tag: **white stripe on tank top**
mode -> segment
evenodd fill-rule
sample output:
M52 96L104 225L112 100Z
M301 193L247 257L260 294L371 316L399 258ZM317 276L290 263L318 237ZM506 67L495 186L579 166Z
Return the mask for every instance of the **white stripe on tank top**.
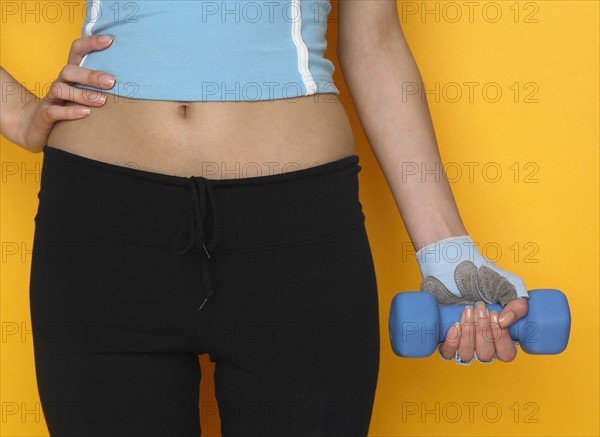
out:
M300 0L292 0L292 37L297 49L298 69L302 77L303 82L307 89L306 95L311 95L316 93L317 87L312 75L308 67L308 49L302 38L301 32L302 28L302 21Z

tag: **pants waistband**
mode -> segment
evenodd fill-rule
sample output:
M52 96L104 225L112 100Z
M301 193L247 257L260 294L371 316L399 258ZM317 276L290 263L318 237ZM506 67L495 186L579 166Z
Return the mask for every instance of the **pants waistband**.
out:
M204 244L206 250L229 251L290 244L324 236L363 219L362 206L358 199L358 174L361 169L358 156L353 155L312 167L279 174L233 179L208 179L201 176L182 177L152 172L98 161L45 145L43 160L37 220L114 239L183 250L192 244L192 234L198 236L202 223L206 238L196 238L195 242Z

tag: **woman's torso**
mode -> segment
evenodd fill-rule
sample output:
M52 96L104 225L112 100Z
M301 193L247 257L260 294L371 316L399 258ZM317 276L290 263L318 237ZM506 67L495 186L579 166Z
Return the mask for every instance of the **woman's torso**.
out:
M146 100L128 100L107 94L107 102L103 107L92 108L92 113L83 119L57 122L48 139L47 145L93 159L160 173L182 176L201 175L211 179L226 179L266 175L290 171L336 160L354 153L354 140L350 124L343 106L335 94L319 94L292 99L246 102L185 102Z
M213 179L236 178L283 172L331 161L350 155L354 150L352 130L332 79L333 65L323 54L327 46L325 36L330 6L329 0L287 0L256 2L236 0L226 4L205 1L140 1L135 8L116 9L112 3L87 0L89 8L81 35L110 34L116 38L108 48L87 54L79 66L113 74L118 80L112 90L103 92L107 97L106 105L93 108L90 115L81 120L57 122L46 144L50 146L94 159L156 172L183 176L200 175Z

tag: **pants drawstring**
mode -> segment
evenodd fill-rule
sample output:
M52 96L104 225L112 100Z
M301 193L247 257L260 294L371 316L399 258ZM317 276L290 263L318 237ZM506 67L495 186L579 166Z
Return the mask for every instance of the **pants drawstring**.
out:
M214 290L211 278L209 262L211 257L209 251L213 249L218 243L220 235L220 224L213 187L209 180L201 176L192 176L186 179L190 190L190 198L187 210L181 227L173 243L172 249L175 254L182 254L194 246L206 255L201 257L202 278L207 291L206 297L198 309L200 311L210 297L214 296ZM204 226L208 209L207 205L209 202L213 218L214 229L211 238L207 241L206 236L207 232ZM186 244L182 249L178 249L178 244L182 241Z

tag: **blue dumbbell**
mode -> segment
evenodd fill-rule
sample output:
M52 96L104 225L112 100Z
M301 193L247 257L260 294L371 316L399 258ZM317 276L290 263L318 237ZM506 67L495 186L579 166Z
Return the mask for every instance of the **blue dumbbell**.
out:
M388 327L392 348L395 354L402 357L415 358L427 357L435 351L439 343L444 341L449 328L459 320L466 304L439 306L434 296L428 292L419 291L397 293L392 300ZM507 329L513 341L518 341L523 351L529 354L559 354L566 348L570 333L571 318L567 297L558 289L537 289L529 291L528 313ZM489 311L496 310L499 314L503 308L500 304L485 304Z

